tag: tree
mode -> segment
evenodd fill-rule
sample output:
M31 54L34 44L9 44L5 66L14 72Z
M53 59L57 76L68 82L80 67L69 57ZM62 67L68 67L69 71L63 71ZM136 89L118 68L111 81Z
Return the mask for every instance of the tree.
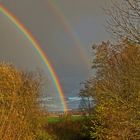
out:
M12 65L1 63L0 66L0 139L5 140L14 140L23 139L21 140L27 139L29 140L36 139L38 130L40 126L38 119L38 118L40 114L40 106L38 102L38 100L40 93L41 89L40 78L37 74L38 73L20 71L18 70Z
M84 93L88 94L93 97L95 105L93 109L92 120L92 126L91 137L96 139L107 140L127 139L138 140L140 137L140 79L140 49L138 45L131 44L127 42L123 42L122 44L115 46L111 45L108 41L107 43L104 42L100 45L94 45L93 47L94 53L93 68L96 73L94 77L89 80L85 86Z
M112 1L112 5L110 9L106 10L107 11L108 19L107 18L108 28L109 30L113 35L121 40L126 39L126 38L130 41L140 44L140 0L114 0Z

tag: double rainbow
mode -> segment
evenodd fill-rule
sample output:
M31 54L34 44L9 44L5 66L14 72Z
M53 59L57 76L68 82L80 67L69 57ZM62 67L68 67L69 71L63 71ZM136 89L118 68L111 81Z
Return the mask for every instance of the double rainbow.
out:
M41 47L37 41L30 32L11 12L5 7L1 4L0 5L0 13L2 14L10 20L23 35L24 33L24 35L29 41L32 45L35 50L36 50L38 54L42 59L46 66L48 70L49 74L56 89L59 94L61 102L63 109L64 112L67 112L67 106L64 96L65 98L64 93L62 87L60 83L57 75L54 69L49 61L49 60L46 54L42 51Z

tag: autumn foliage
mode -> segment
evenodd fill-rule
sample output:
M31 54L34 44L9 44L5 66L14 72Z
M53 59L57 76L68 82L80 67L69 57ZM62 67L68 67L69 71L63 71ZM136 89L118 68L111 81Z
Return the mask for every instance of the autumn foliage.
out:
M100 45L94 45L93 48L95 56L93 62L93 67L94 73L96 73L94 77L93 77L87 82L85 90L81 91L84 92L90 96L92 96L96 105L93 110L93 116L91 128L92 128L91 135L92 138L103 140L110 140L108 139L115 140L126 140L124 139L138 140L140 137L140 79L140 50L139 46L127 41L125 41L119 45L112 45L108 42L106 43L104 42Z
M0 139L3 140L29 140L36 139L37 134L39 126L40 128L38 121L38 117L40 113L39 109L39 105L37 99L39 95L40 89L40 82L39 78L32 73L28 73L17 70L16 68L11 65L3 63L1 63L0 66Z

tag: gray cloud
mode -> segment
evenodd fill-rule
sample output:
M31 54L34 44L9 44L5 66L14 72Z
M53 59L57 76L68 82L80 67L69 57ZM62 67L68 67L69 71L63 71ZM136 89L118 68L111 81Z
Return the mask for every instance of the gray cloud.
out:
M48 0L9 0L3 0L2 3L23 23L30 31L40 43L43 50L49 58L53 65L56 71L65 90L65 94L70 93L75 90L74 88L79 86L81 81L85 80L89 74L89 67L85 65L75 43L72 36L66 29L63 22L57 15L57 13L54 13L47 3ZM96 43L109 38L108 34L107 34L103 25L105 24L105 17L104 13L101 8L103 6L109 6L109 0L58 0L52 0L57 3L57 5L61 12L62 12L73 29L78 39L84 47L85 51L90 55L91 51L90 46L94 43ZM7 20L0 13L0 59L5 59L23 67L34 68L37 66L45 70L44 65L38 56L32 48L31 44L27 40L24 36L15 29L14 25Z

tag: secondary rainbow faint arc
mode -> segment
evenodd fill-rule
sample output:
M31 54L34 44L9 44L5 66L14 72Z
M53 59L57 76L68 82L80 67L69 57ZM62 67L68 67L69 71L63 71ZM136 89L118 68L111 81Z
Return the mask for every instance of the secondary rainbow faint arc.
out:
M48 0L46 1L50 8L53 13L54 11L55 16L58 17L58 18L63 24L65 28L68 32L72 38L74 42L75 43L77 48L78 48L78 50L80 53L82 57L82 59L85 64L85 66L89 68L90 70L91 65L87 55L81 42L78 36L75 32L67 17L66 17L64 13L60 8L55 0Z
M47 67L47 68L52 79L52 81L56 89L59 94L61 101L61 103L63 107L63 111L66 112L67 112L68 109L67 106L65 99L64 93L62 87L60 83L57 75L54 69L49 61L49 60L46 55L42 50L40 45L39 44L33 36L21 22L9 11L6 7L1 4L0 5L0 13L1 13L9 19L18 29L19 31L20 29L20 33L21 31L24 35L30 42L34 47L37 52L44 62Z

